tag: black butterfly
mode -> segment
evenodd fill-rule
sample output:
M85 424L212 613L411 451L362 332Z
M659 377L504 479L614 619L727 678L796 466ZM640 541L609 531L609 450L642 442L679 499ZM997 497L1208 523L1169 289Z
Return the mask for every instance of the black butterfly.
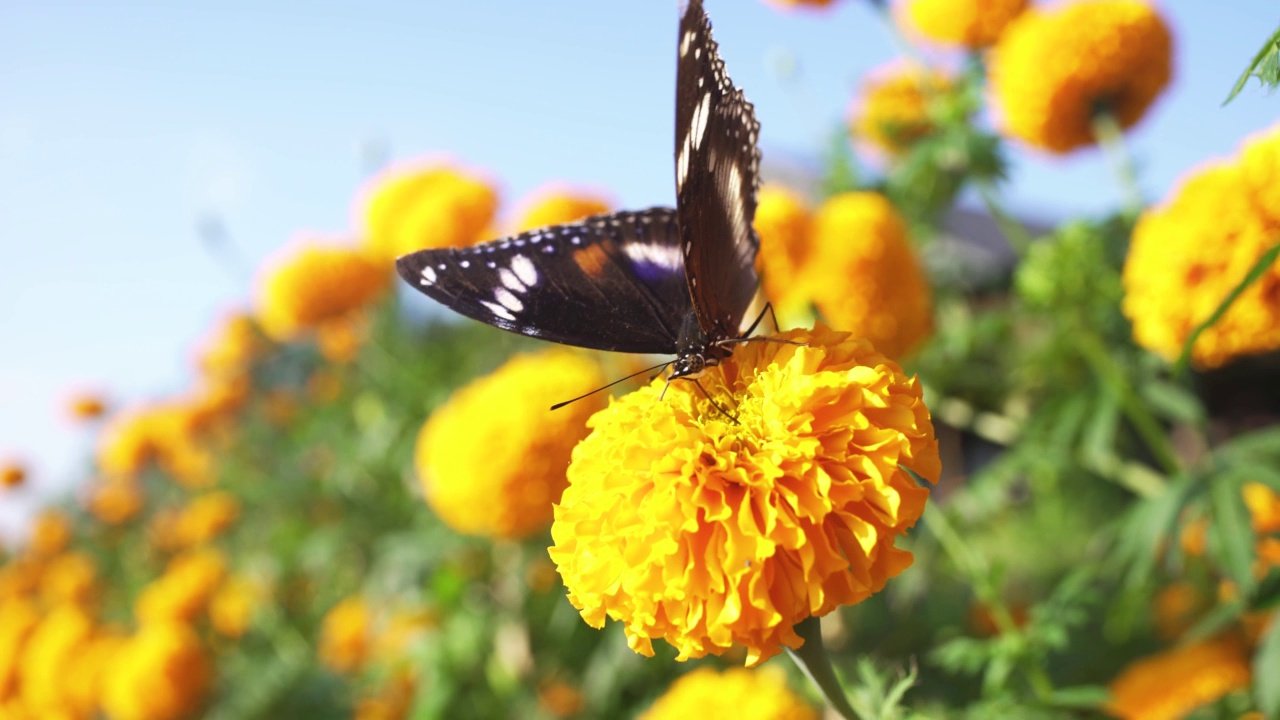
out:
M700 0L691 0L680 21L676 102L676 206L593 216L580 222L549 227L466 248L423 250L398 259L398 272L408 283L459 313L506 330L574 346L635 353L675 354L670 378L697 378L707 366L716 365L755 328L742 328L760 283L754 268L759 241L753 228L760 156L756 145L759 129L752 106L727 76Z

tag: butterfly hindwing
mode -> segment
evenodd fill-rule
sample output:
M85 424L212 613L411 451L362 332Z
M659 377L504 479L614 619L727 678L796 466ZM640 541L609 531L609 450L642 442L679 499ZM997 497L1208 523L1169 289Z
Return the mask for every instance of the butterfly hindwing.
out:
M636 353L675 353L679 323L691 310L675 212L667 207L592 216L580 222L544 228L470 247L424 250L399 258L397 268L404 281L455 311L482 322L525 335L581 347Z
M754 265L759 242L753 228L760 157L756 144L760 128L751 105L727 76L700 0L692 0L681 19L678 52L676 112L676 155L677 211L690 295L704 334L712 340L739 337L744 316L759 287Z

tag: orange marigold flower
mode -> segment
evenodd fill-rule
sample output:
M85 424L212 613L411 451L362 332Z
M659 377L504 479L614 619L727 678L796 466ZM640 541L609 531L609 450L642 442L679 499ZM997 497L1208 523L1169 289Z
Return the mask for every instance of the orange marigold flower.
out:
M249 370L253 361L264 349L264 338L253 317L245 312L236 311L228 314L220 319L202 342L197 353L197 365L207 375L217 377L239 377Z
M107 673L103 704L106 714L114 720L177 720L194 714L204 701L213 680L213 665L196 632L188 625L176 622L161 622L144 625L120 647Z
M19 676L27 643L32 633L41 622L42 615L33 600L23 598L0 597L0 705L14 697L19 689Z
M44 511L37 515L31 529L29 549L35 556L48 557L58 554L66 548L72 537L72 529L69 518L61 511L52 509Z
M1212 703L1230 692L1248 687L1251 680L1248 655L1242 642L1232 636L1222 637L1183 645L1131 663L1111 682L1112 699L1105 710L1125 720L1150 720L1183 718L1196 709Z
M802 641L792 628L800 621L866 599L912 563L912 555L893 544L921 516L929 493L903 467L933 482L941 472L938 448L920 384L864 341L819 325L814 331L790 331L779 336L808 346L759 342L739 345L732 358L708 370L700 381L738 421L734 422L718 411L688 382L674 382L664 392L661 380L615 401L590 419L591 434L574 449L567 488L556 509L551 556L563 576L570 600L589 625L601 627L608 616L622 622L632 650L651 656L653 637L666 639L684 660L743 646L752 665Z
M40 590L43 601L50 606L65 604L83 604L92 599L96 587L98 570L96 564L90 556L82 552L72 551L62 553L48 562L40 580Z
M737 718L743 720L818 720L820 714L791 689L780 672L731 668L722 672L709 667L701 667L680 677L647 711L640 715L641 720L674 720L694 717L705 718Z
M336 364L345 364L354 360L363 346L368 333L368 320L363 313L352 313L322 323L316 327L316 341L319 352L327 360Z
M212 549L206 548L182 554L170 561L163 574L143 588L134 603L134 615L142 624L168 621L191 622L204 613L213 594L218 590L226 575L226 560L222 553Z
M82 608L67 603L57 607L46 614L27 641L20 671L21 694L28 708L38 716L64 711L68 703L65 672L68 665L91 639L96 623Z
M291 340L304 331L362 308L382 296L389 286L391 265L352 248L308 242L277 258L260 278L257 305L257 319L267 335L278 340Z
M26 481L27 473L25 466L16 462L0 463L0 487L9 488L17 487L21 485Z
M178 517L175 529L178 541L181 545L192 546L203 544L219 536L238 519L240 512L240 502L235 496L227 492L219 491L209 493L193 498L181 512Z
M1267 171L1253 166L1270 151L1280 160L1280 127L1246 143L1240 160L1213 162L1190 176L1162 202L1143 213L1134 230L1123 274L1125 293L1122 309L1132 322L1134 337L1138 343L1168 359L1176 358L1193 330L1212 314L1280 234L1280 209L1259 203L1271 189L1257 184L1267 179ZM1280 349L1280 261L1240 295L1222 318L1199 336L1192 350L1192 361L1201 369L1221 366L1240 356Z
M1009 25L994 47L988 65L989 81L1003 132L1032 146L1060 154L1096 142L1093 121L1099 111L1109 112L1124 129L1135 125L1167 85L1172 74L1172 38L1165 22L1152 6L1140 0L1084 0L1048 9L1030 8Z
M400 669L385 681L375 696L363 699L356 705L353 720L401 720L409 715L417 690L417 678L411 669Z
M388 264L396 258L420 249L468 246L486 238L484 234L491 224L498 205L498 197L492 183L476 174L448 166L416 164L387 171L375 178L366 190L362 209L367 245L371 253Z
M1280 494L1267 485L1259 482L1247 482L1242 489L1243 499L1250 512L1252 525L1255 532L1259 534L1263 534L1280 532Z
M941 44L976 49L988 46L996 42L1008 24L1026 8L1028 0L905 0L899 7L895 17L899 25L909 31L913 30L928 40Z
M551 521L553 506L566 484L565 470L575 443L587 434L586 418L605 403L603 395L593 395L552 413L550 405L582 395L606 384L596 363L585 355L565 349L554 349L514 357L491 375L478 379L460 390L432 414L420 432L415 453L416 466L427 502L444 522L460 533L501 538L522 538L543 531Z
M534 198L525 201L526 207L515 224L514 231L518 233L548 226L574 222L590 216L610 212L610 203L601 197L593 195L560 188L552 188L538 192Z
M86 421L98 419L106 413L107 403L101 394L82 392L73 396L68 403L67 412L72 419L79 421Z
M582 713L586 706L586 702L581 690L566 682L557 680L545 683L539 686L537 693L538 706L547 714L556 718L572 718Z
M826 322L870 340L877 349L894 358L903 357L926 339L932 331L932 295L929 282L909 242L906 223L885 197L873 192L847 192L829 198L818 210L814 219L812 260L805 269L804 285Z
M230 638L240 638L250 627L255 610L261 605L265 591L260 582L243 577L236 577L226 581L210 600L209 615L211 624L218 633Z
M850 126L854 136L863 138L890 155L901 154L935 131L935 124L930 112L930 104L933 99L950 91L955 83L951 77L939 70L922 67L916 64L894 61L864 76L860 95L855 101L850 114Z
M350 597L340 602L328 611L322 622L318 648L319 658L323 664L338 673L350 673L358 671L367 660L373 639L371 614L367 603L360 597Z
M1155 624L1160 636L1167 639L1175 639L1181 636L1207 607L1206 599L1194 584L1184 581L1177 581L1163 588L1155 597L1153 610Z
M793 309L807 302L798 276L811 255L811 236L812 212L806 203L796 194L782 186L764 185L758 194L758 204L753 225L761 239L756 265L760 273L765 294L780 314L789 315Z
M67 704L71 710L71 717L82 718L97 717L96 713L102 702L107 675L114 666L118 651L125 645L126 637L118 631L99 628L74 657L66 668L62 681L65 687Z

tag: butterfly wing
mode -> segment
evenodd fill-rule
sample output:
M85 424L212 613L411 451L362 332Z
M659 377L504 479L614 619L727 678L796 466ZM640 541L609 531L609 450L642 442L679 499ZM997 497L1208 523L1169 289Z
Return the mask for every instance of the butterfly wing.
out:
M548 227L470 247L424 250L397 259L397 271L406 282L456 312L509 331L574 346L635 353L674 353L679 324L691 309L675 212L668 208L653 208L638 212L620 212L589 217L581 222Z
M703 333L712 340L738 337L742 332L743 318L760 285L754 266L759 242L753 227L760 156L756 145L760 128L751 105L727 76L700 0L691 0L680 22L676 109L676 160L677 212L690 295Z

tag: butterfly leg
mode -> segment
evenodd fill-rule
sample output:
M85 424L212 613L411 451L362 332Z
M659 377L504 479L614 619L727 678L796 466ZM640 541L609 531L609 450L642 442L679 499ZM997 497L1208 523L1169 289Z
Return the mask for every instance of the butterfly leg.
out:
M736 425L740 424L737 417L722 406L715 400L711 396L702 384L695 378L686 378L692 381L714 408L729 419Z

